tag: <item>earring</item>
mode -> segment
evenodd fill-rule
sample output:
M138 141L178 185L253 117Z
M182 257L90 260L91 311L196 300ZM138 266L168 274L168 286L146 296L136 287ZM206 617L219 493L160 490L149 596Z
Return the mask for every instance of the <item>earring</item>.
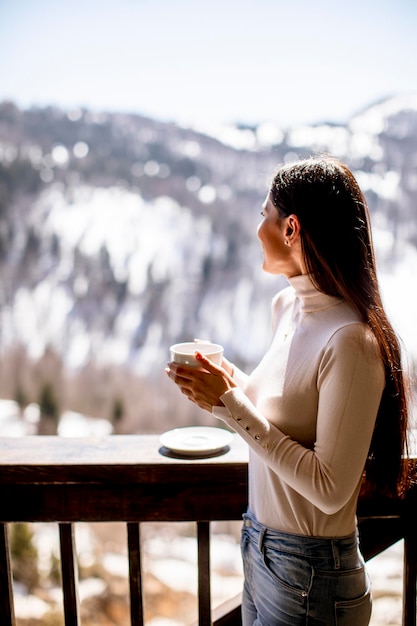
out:
M287 239L284 240L285 245L289 246L289 240Z

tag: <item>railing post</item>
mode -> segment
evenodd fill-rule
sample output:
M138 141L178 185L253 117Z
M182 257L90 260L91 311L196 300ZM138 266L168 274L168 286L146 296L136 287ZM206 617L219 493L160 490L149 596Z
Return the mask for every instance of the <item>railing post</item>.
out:
M3 626L15 626L15 622L12 587L12 580L8 526L6 523L1 523L0 526L0 624Z
M198 604L199 626L211 626L211 597L210 574L210 526L208 521L199 521L197 524L198 562Z
M127 523L129 566L130 600L131 626L143 626L144 621L143 608L142 574L141 557L140 524L134 522L132 523Z
M417 536L416 531L417 513L416 509L417 503L416 498L417 492L415 487L407 494L405 506L404 543L403 604L403 626L416 626L417 622L417 609L416 605L417 599L417 592L416 588L417 582Z
M59 523L61 561L62 581L64 608L65 626L79 626L80 622L79 600L78 593L78 567L76 555L73 524L69 523Z

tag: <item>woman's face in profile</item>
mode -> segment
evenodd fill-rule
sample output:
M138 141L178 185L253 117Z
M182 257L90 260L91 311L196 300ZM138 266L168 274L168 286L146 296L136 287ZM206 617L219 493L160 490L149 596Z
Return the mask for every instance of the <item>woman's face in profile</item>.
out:
M285 245L285 219L280 218L277 210L272 201L271 195L269 193L262 207L262 213L263 219L259 225L257 230L257 234L261 244L264 256L263 267L264 271L274 274L284 274L289 255L289 247Z
M299 238L297 238L298 244L294 241L289 242L289 232L294 233L294 220L298 220L292 215L287 217L281 218L272 200L271 194L269 193L262 207L262 213L263 218L256 231L262 247L264 258L262 267L264 271L273 274L281 274L288 278L305 272L300 247Z

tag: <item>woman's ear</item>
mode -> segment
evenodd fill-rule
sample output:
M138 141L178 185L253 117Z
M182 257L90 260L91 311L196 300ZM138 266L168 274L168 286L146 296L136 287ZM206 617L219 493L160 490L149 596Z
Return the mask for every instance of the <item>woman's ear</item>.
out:
M293 241L297 238L300 232L300 223L298 217L294 214L292 214L287 217L287 223L286 227L285 236Z

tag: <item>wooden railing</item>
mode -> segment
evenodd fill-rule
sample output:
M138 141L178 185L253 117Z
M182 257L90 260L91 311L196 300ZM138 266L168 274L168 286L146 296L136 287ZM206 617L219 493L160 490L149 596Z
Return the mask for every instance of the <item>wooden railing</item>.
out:
M170 457L168 451L161 449L158 436L108 436L102 439L72 439L53 437L0 438L0 626L15 626L8 526L9 522L55 522L59 525L64 615L66 626L81 626L74 524L78 522L124 522L127 526L131 626L140 626L144 623L142 589L141 544L141 522L166 522L195 521L197 525L198 557L198 625L237 626L241 623L239 601L231 600L225 609L212 610L210 583L210 521L239 520L247 505L247 447L236 435L229 450L222 455L201 459L182 459ZM412 489L406 501L361 501L358 510L362 547L366 559L371 558L401 538L405 540L403 626L416 626L416 565L417 561L416 502Z

